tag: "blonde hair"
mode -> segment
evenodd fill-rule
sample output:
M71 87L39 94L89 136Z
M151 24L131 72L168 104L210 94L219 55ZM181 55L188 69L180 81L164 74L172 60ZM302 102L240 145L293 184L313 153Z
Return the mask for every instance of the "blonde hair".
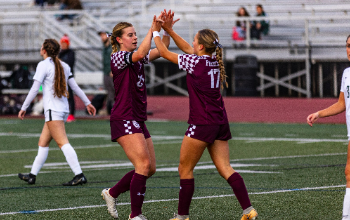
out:
M126 22L120 22L113 28L113 32L111 36L112 54L118 52L119 49L120 51L120 45L116 38L119 37L121 38L123 34L123 29L134 26L130 23Z
M216 52L216 60L218 61L219 65L220 75L221 89L223 89L223 84L225 83L226 88L228 88L228 84L226 79L227 77L223 61L222 54L223 49L215 44L214 42L219 40L217 33L209 29L203 29L198 32L198 43L203 45L205 48L205 52L212 54L212 53Z
M54 39L46 39L43 44L43 48L47 53L48 57L51 57L53 61L55 66L54 87L54 96L56 96L60 98L63 96L68 98L69 96L69 92L68 94L66 80L64 72L62 65L60 61L57 57L60 51L60 46L58 42Z

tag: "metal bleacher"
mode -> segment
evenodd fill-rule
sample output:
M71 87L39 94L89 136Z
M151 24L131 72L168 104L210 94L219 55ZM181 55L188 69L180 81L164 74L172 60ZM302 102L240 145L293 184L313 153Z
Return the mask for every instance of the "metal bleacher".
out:
M55 16L62 13L57 6L47 6L41 7L32 5L32 0L0 0L0 52L0 69L2 63L25 61L38 62L40 57L37 51L45 38L52 38L59 39L64 33L68 34L71 40L71 47L78 49L77 55L76 72L99 72L101 68L101 57L98 48L102 48L99 36L95 33L99 30L111 30L119 21L127 21L132 23L137 31L140 43L150 27L153 15L165 9L172 9L175 13L175 17L181 20L174 25L174 30L185 39L192 42L194 36L197 31L204 28L210 28L217 32L225 49L225 61L234 61L239 54L248 54L256 56L259 62L279 62L302 61L307 66L312 62L326 61L333 62L346 61L344 47L346 38L349 34L350 2L343 0L260 0L268 17L255 17L256 0L239 1L213 0L104 0L97 1L89 0L81 0L84 10L78 11L65 11L64 14L76 14L75 20L67 21L56 21ZM261 40L251 40L247 30L247 40L239 42L232 41L232 28L237 20L248 22L262 19L270 21L270 33ZM310 72L307 67L303 76L307 85L301 90L304 95L310 98ZM250 14L250 17L236 17L235 13L241 6L245 6ZM172 41L170 49L179 52ZM285 83L277 79L276 83L281 85Z

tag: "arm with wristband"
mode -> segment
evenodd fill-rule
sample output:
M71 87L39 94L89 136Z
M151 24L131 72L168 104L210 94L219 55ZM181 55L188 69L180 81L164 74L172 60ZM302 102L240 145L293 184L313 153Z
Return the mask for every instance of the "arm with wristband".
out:
M156 25L153 25L152 28L153 35L154 41L161 56L166 59L176 64L178 63L178 54L172 52L168 50L168 49L161 40L160 37L159 32L161 28L161 22L157 22L156 19L155 15L154 18L153 23L156 23Z
M173 17L169 17L168 15L172 12L170 10L167 14L166 10L164 10L156 20L162 22L162 26L168 26L172 27L179 19L178 19L175 21L173 21ZM169 47L170 43L170 36L164 29L163 34L162 41L166 47L167 48ZM154 49L150 51L150 61L157 59L160 57L160 54L157 48ZM154 36L153 37L154 39Z

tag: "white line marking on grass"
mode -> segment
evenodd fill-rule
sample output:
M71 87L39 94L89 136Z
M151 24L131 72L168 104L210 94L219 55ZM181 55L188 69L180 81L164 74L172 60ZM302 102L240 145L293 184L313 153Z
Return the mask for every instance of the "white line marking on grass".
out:
M345 155L348 153L330 153L326 154L322 154L306 155L301 155L283 156L269 157L253 158L235 159L229 160L232 161L243 161L250 160L248 161L255 160L262 160L277 159L294 158L312 157L330 156L334 156ZM200 162L203 163L210 163L208 162Z
M105 138L110 139L111 137L111 135L107 134L67 134L68 138ZM41 133L22 133L4 132L0 132L0 136L8 136L27 137L40 137ZM183 139L183 136L168 136L156 135L152 135L152 139L155 140L166 140Z
M0 175L0 179L2 177L9 177L18 176L18 173L14 174L10 174ZM40 174L45 173L51 173L55 171L40 171Z
M256 195L273 194L278 193L293 192L300 191L319 190L323 189L336 188L344 187L347 185L339 185L335 186L331 186L313 187L309 187L297 189L294 189L280 190L261 192L249 193L249 195ZM82 209L93 208L106 207L106 205L91 205L89 206L83 206L75 207L61 208L51 209L37 210L33 211L34 213L60 211ZM205 199L218 198L229 197L233 197L236 195L232 194L228 194L224 195L209 196L199 197L195 197L191 198L194 200ZM144 203L156 203L161 202L178 201L178 198L172 198L174 199L170 199L152 200L144 201ZM10 212L0 213L0 216L3 215L25 214L24 213L20 211L21 212ZM130 203L118 203L117 206L130 205Z
M86 169L106 168L123 167L133 167L133 164L130 162L128 162L110 163L110 161L82 161L81 163L80 161L81 167L81 168ZM69 168L67 163L66 162L62 162L60 163L47 163L43 165L43 168L50 169L67 169ZM232 163L231 166L235 168L239 167L266 166L277 166L275 165L270 165L252 164ZM157 171L173 172L177 172L179 167L175 166L177 167L171 167L157 168ZM196 165L195 170L201 170L216 169L215 165L204 165L202 166L197 166ZM262 171L244 170L240 170L240 172L245 173L279 173L281 172ZM25 165L24 168L32 168L32 165ZM237 172L239 172L238 169Z
M348 137L345 135L331 135L331 137L342 138L346 139Z
M327 142L348 142L348 140L344 138L345 139L320 139L310 138L312 139L304 138L276 138L270 137L272 138L260 137L234 137L230 140L252 141L290 141L310 143ZM68 134L66 135L70 138L106 138L110 139L110 135L102 134ZM8 136L29 137L40 137L40 133L18 133L4 132L0 132L0 136ZM155 140L177 140L181 139L182 140L184 136L168 136L156 135L152 135L152 139Z
M113 144L100 145L96 145L78 146L73 146L74 149L82 149L99 148L112 147L119 146L119 144L115 143ZM26 149L14 150L10 150L0 151L0 154L13 153L20 153L27 152L38 151L38 149L36 148L34 149ZM56 147L52 147L51 146L50 151L54 150L55 151L60 150L60 148Z
M96 145L78 146L73 146L74 149L85 149L100 148L117 147L121 146L117 143L112 143L114 144ZM26 149L12 150L8 150L0 151L0 154L13 153L34 152L33 151L37 152L35 151L39 150L37 148L33 149ZM182 143L182 139L181 141L168 141L160 142L156 141L153 143L154 145L161 144L180 144ZM55 150L61 150L58 148L52 147L51 146L50 151Z
M255 137L234 137L231 140L251 141L289 141L302 142L309 143L328 142L348 142L348 140L346 139L317 139L299 138L273 138Z
M18 120L12 120L8 121L4 120L6 121L0 121L0 124L18 124L21 122Z
M303 155L285 156L269 157L253 158L235 159L229 160L232 162L238 161L242 161L265 160L278 159L295 158L312 157L331 156L336 156L345 155L348 153L330 153L332 154L328 154L308 155ZM19 174L6 174L4 175L0 175L0 179L2 177L7 177L16 176ZM198 165L203 164L208 164L208 163L212 164L212 161L209 161L205 162L198 162ZM95 163L93 162L85 161L87 162L82 161L81 164L91 163ZM67 163L63 162L61 163L57 163L55 164L67 165ZM163 171L164 168L157 168L157 171ZM50 171L42 171L39 173L50 173ZM25 168L31 168L31 165L26 165ZM49 164L48 164L43 165L47 167L51 166ZM177 171L177 166L176 168L170 168L175 170L173 171ZM170 166L168 165L159 165L162 166ZM95 169L98 170L105 170L103 169ZM109 168L107 167L109 166L105 167L103 168ZM104 161L99 161L102 162L106 162ZM68 167L64 167L67 168L68 170ZM158 164L157 167L159 166Z
M231 164L230 163L231 167L237 168L235 167L242 167L259 166L276 166L274 165L270 165L252 164ZM236 172L245 173L279 173L281 172L263 171L245 170L236 170L235 168ZM178 167L167 167L163 168L157 168L157 172L161 171L166 172L176 172L178 171ZM216 169L215 165L205 165L203 166L195 166L194 170L203 170L212 169Z

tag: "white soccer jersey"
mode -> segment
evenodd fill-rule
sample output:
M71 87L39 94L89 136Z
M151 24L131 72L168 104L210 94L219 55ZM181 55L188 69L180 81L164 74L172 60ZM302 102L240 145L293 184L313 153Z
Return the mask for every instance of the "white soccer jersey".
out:
M341 87L340 91L344 93L344 96L346 108L346 122L347 126L348 138L350 141L350 67L344 70L342 78Z
M50 110L58 112L69 112L69 108L68 99L62 95L61 99L54 95L54 83L55 69L55 65L51 57L49 57L39 63L36 69L36 72L33 79L38 81L42 84L43 90L44 111ZM61 61L62 66L64 71L66 81L67 89L68 91L68 78L72 75L70 67L65 63Z

